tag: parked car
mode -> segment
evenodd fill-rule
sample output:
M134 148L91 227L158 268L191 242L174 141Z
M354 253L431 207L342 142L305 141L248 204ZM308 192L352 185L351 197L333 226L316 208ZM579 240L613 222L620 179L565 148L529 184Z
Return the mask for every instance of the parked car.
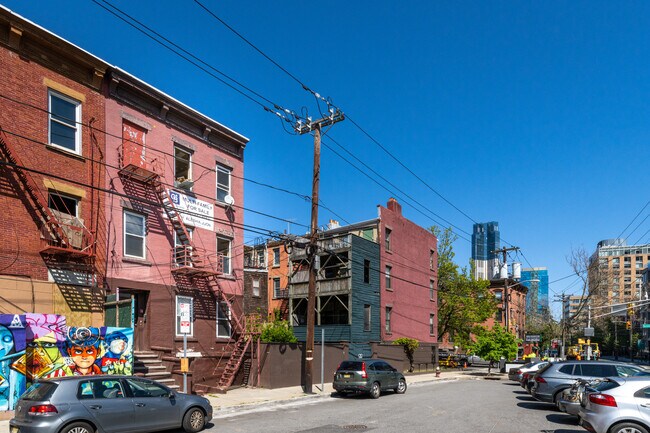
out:
M627 377L644 370L637 366L623 363L598 361L563 361L565 362L550 363L535 374L533 386L531 390L531 395L538 400L545 402L554 403L559 409L559 402L564 391L572 386L575 381L579 378L590 380L599 378L610 377Z
M594 387L594 392L583 395L582 407L579 414L581 418L581 425L586 429L595 433L646 433L650 432L650 377L644 376L634 376L625 378L617 377L607 379Z
M520 382L522 379L524 373L528 373L535 372L544 367L549 362L543 361L539 361L535 362L530 362L523 365L519 367L514 367L510 368L508 376L509 380Z
M151 380L129 376L97 375L99 376L73 376L41 380L30 387L19 400L15 409L15 417L10 420L10 433L67 433L140 432L172 429L181 427L186 431L192 433L202 430L207 422L212 419L212 408L208 400L203 397L179 393Z
M592 380L579 379L569 388L563 392L559 402L558 407L562 412L579 417L579 412L581 408L581 402L585 393L593 392L593 387L597 385L604 380L600 378Z
M378 359L367 359L363 360L343 361L339 366L334 374L333 387L341 396L347 393L367 393L373 398L378 398L382 391L393 390L398 394L402 394L406 391L407 387L406 381L404 375L385 361Z

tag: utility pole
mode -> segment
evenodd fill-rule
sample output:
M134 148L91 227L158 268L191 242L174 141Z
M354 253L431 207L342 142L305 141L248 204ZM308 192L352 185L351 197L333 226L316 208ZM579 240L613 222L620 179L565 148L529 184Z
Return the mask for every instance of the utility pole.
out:
M341 110L329 108L330 115L315 121L308 120L307 124L300 121L295 126L296 132L301 135L312 132L314 136L314 154L311 211L311 227L310 242L307 248L307 255L309 263L309 279L307 305L307 327L305 349L305 393L311 394L313 382L313 363L315 320L317 270L316 266L318 231L318 213L320 169L321 132L323 127L330 126L345 119Z
M503 253L503 265L506 269L506 276L504 282L504 295L503 299L504 307L504 320L506 331L510 333L509 320L509 295L508 291L509 287L508 283L507 264L507 253L510 251L517 251L521 248L517 247L505 248L497 250L491 252L495 254Z

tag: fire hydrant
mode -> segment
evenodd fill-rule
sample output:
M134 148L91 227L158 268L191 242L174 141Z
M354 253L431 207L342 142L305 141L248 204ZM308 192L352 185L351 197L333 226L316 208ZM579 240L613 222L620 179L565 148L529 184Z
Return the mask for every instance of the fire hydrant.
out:
M436 377L440 377L440 375L441 371L439 366L437 366L436 369L435 375Z

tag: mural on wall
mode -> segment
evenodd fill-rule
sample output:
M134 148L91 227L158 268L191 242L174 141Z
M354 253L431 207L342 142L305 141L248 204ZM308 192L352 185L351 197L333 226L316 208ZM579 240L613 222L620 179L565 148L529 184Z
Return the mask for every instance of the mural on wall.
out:
M112 327L68 327L64 316L28 313L24 315L0 315L0 410L12 410L18 398L33 381L42 378L49 378L73 375L120 374L132 375L133 358L132 353L133 329Z

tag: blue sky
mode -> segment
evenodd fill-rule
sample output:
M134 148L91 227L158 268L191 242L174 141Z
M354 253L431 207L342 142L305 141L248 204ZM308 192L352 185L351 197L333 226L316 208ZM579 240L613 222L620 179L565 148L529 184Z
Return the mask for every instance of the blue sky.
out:
M579 247L591 253L599 240L618 236L648 200L648 171L642 167L650 134L650 2L443 2L333 1L324 3L202 0L212 11L315 91L329 98L426 183L428 187L407 172L347 120L334 126L327 135L428 209L424 211L383 180L369 173L392 194L354 168L368 171L344 152L351 165L324 146L322 158L321 199L336 214L320 209L320 224L332 218L351 223L376 217L376 204L385 204L390 195L399 198L406 216L421 225L444 224L432 211L470 234L473 221L499 221L503 241L520 247L529 264L548 267L550 282L572 273L566 258ZM5 6L109 62L120 67L251 139L245 154L245 178L307 195L311 194L312 137L287 135L278 119L244 97L143 36L89 0L65 1L2 1ZM313 97L192 1L119 1L114 5L275 103L297 111L306 106L313 118L320 117ZM291 228L295 234L308 230L310 204L299 197L245 182L245 207L294 221ZM289 224L247 211L245 223L270 230L284 231ZM650 219L627 238L629 243L650 241ZM459 239L455 246L458 263L467 264L470 252L469 240ZM576 289L571 278L551 284L550 295ZM432 191L436 191L471 218L464 216ZM342 153L327 137L323 143Z

